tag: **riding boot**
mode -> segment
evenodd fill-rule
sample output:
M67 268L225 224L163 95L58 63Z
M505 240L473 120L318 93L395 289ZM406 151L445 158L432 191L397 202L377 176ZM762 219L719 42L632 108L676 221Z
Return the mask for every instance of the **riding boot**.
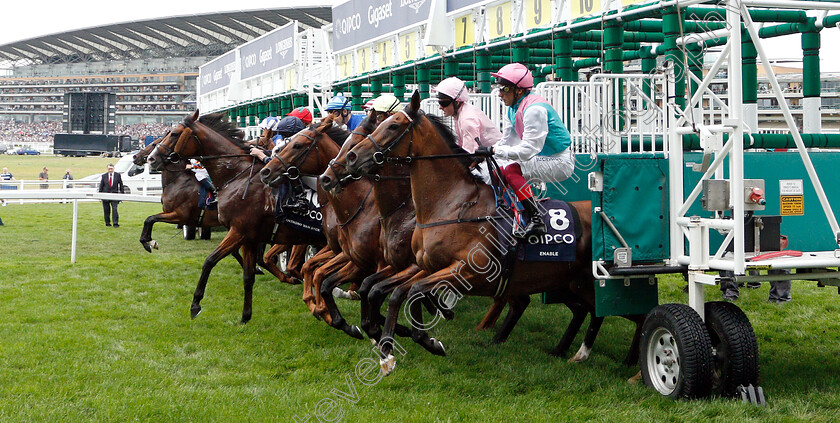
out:
M538 208L536 201L532 196L521 201L529 217L529 222L525 229L521 231L521 238L527 238L532 235L541 235L546 233L546 228Z

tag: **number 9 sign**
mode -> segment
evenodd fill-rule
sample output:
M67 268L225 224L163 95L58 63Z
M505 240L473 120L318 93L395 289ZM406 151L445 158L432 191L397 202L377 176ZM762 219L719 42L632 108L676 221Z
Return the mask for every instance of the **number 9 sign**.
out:
M526 24L525 22L526 29L530 29L544 26L551 25L551 0L525 0L526 8Z

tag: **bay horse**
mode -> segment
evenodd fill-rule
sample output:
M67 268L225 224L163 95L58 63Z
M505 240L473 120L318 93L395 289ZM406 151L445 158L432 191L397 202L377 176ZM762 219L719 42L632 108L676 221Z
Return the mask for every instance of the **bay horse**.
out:
M333 327L342 330L349 335L361 339L363 334L358 327L349 325L339 311L333 296L333 289L346 282L355 282L386 267L378 241L380 236L380 222L372 194L373 186L369 182L337 195L330 195L318 187L319 201L322 205L324 228L330 251L323 251L304 265L304 280L303 299L308 305L317 301L318 297L313 301L311 289L314 288L325 306L325 310L314 309ZM333 125L332 117L327 117L318 125L313 125L293 136L284 147L275 153L272 159L260 172L262 182L275 186L291 181L300 183L299 177L316 177L325 170L329 162L338 153L340 144L350 133Z
M218 219L218 211L205 208L203 214L197 203L200 193L200 185L192 172L186 168L187 160L168 161L165 156L172 152L177 138L170 136L171 132L146 146L134 156L134 164L139 166L148 163L153 169L161 172L162 191L161 198L163 212L147 217L139 240L147 252L158 248L158 243L152 237L153 225L158 222L205 227L209 228L222 225ZM267 270L284 283L295 284L294 274L287 275L275 265L275 256L289 246L278 245L272 247L258 264ZM242 258L238 251L233 251L232 254L239 264L243 265ZM299 260L286 267L299 269L302 264Z
M256 256L261 244L323 244L322 238L282 225L276 225L273 210L275 202L268 187L258 181L257 174L263 166L246 152L242 132L221 113L207 115L200 118L197 109L194 114L185 118L183 123L174 128L169 136L178 138L171 156L187 158L194 157L200 160L217 186L219 221L230 230L217 247L205 260L191 306L191 317L195 318L201 311L200 303L203 298L210 272L219 260L241 247L244 264L243 269L244 300L242 318L243 323L250 320L252 312L252 299Z
M453 133L439 118L425 115L420 109L419 93L415 92L405 109L386 120L371 134L335 162L354 175L368 174L379 168L388 160L405 162L410 166L411 190L416 212L417 227L411 243L418 265L427 272L412 279L408 295L408 316L412 323L412 339L434 354L445 355L444 345L427 334L419 301L435 293L450 301L438 302L438 308L451 308L453 301L467 295L505 298L511 306L496 337L506 338L530 302L530 295L551 290L560 293L564 303L572 310L573 318L553 353L562 354L567 351L587 314L593 315L582 348L573 359L586 359L603 318L594 316L594 283L591 271L591 202L569 202L581 219L577 224L583 229L576 246L576 260L572 262L515 262L506 285L499 278L502 260L495 227L488 217L497 214L496 199L491 187L477 182L468 169L467 153L458 147ZM399 312L389 307L385 330L380 346L384 359L382 363L383 371L390 373L394 367L392 326ZM644 316L627 316L638 325L633 342L625 362L632 363L638 358L638 338Z

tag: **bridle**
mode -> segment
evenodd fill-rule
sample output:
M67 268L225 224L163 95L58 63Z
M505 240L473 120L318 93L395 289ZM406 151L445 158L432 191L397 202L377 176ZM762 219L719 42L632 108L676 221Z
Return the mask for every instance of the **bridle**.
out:
M308 176L317 177L318 175L304 173L300 171L299 167L307 158L313 150L318 151L318 139L325 134L316 129L314 131L317 135L313 137L306 134L302 131L295 134L285 148L293 142L295 137L302 136L310 140L311 144L300 154L293 158L291 163L287 163L279 154L279 150L272 155L272 159L277 159L283 167L279 169L282 171L281 175L292 181L298 180L302 176ZM320 154L317 154L318 164L318 168L320 168Z

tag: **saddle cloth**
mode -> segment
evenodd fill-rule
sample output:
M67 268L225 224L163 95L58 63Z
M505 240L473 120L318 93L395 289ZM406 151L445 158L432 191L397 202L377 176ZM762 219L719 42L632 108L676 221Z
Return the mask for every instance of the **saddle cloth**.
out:
M525 239L520 239L513 236L514 230L514 224L517 216L512 209L501 209L499 218L494 219L497 231L497 236L503 245L508 246L509 251L516 250L516 260L529 261L575 261L577 241L580 236L579 219L576 210L563 201L552 199L548 199L539 202L543 220L546 225L546 233L540 236L533 235Z
M275 210L276 222L290 226L302 231L309 232L315 235L319 235L323 233L322 218L323 218L317 196L317 192L305 184L302 184L296 189L287 183L281 186L278 192L277 206Z

